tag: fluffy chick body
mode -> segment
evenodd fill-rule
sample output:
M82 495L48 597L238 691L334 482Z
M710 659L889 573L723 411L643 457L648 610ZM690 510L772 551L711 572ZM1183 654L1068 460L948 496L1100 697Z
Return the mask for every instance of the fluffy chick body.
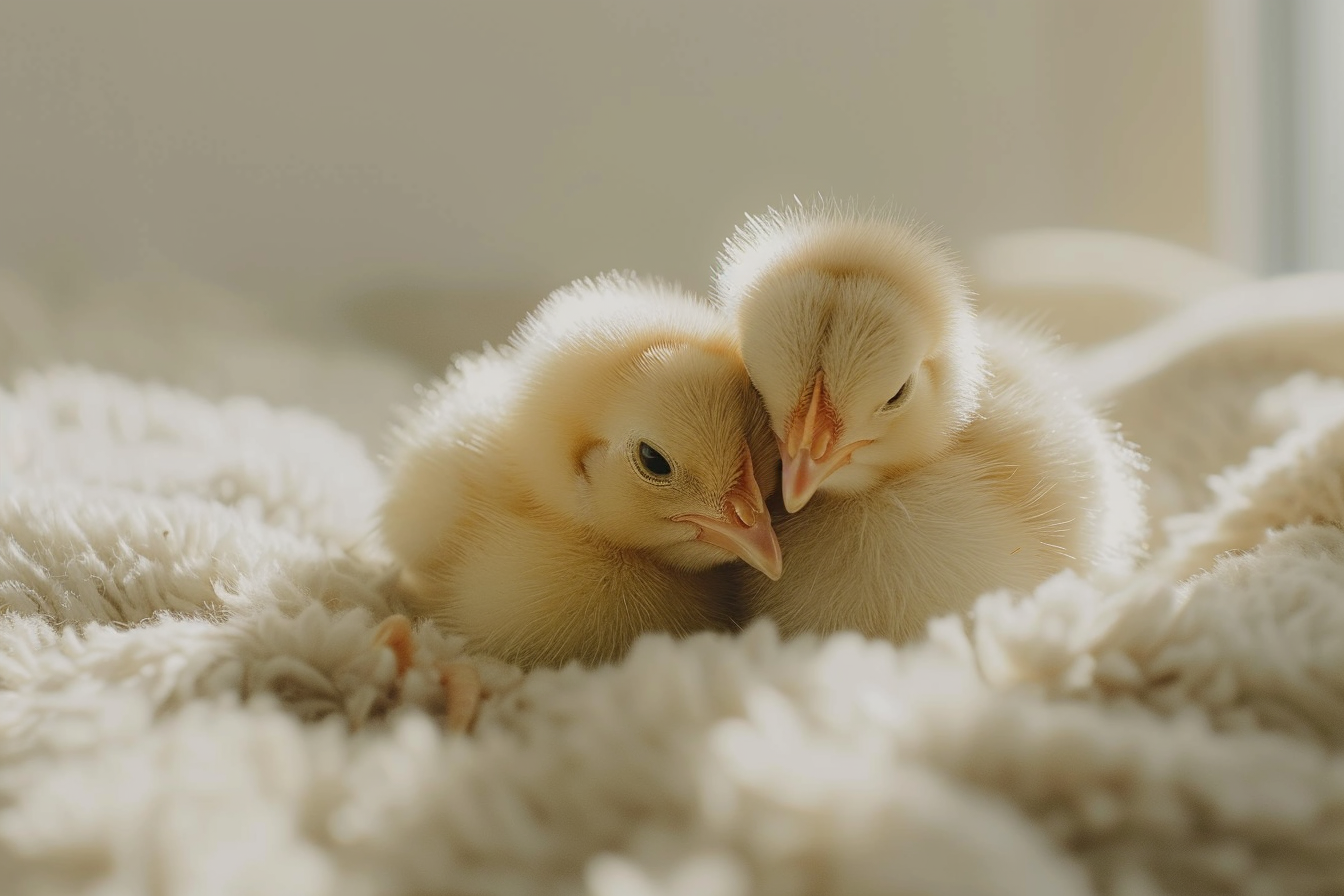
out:
M400 562L408 609L468 638L470 648L527 667L576 659L591 663L617 659L642 631L681 633L735 625L733 553L697 538L697 526L669 518L684 513L731 512L727 498L759 504L756 534L775 542L757 484L741 480L758 470L773 488L768 429L743 368L732 328L715 310L667 286L609 276L556 292L524 323L507 349L461 359L445 382L428 391L420 408L401 431L392 461L392 487L381 521L386 540ZM629 450L647 441L665 452L675 475L664 484L637 469Z
M788 565L778 582L742 580L752 610L773 617L785 633L850 629L899 641L918 635L932 616L963 610L981 593L998 588L1027 589L1064 568L1117 570L1133 561L1144 526L1134 455L1112 425L1099 419L1069 382L1055 348L1029 326L976 317L954 259L927 234L887 219L860 219L832 207L790 210L754 220L727 245L715 292L736 313L748 369L765 402L784 460L785 497L793 481L811 477L812 485L792 489L796 512L775 522Z

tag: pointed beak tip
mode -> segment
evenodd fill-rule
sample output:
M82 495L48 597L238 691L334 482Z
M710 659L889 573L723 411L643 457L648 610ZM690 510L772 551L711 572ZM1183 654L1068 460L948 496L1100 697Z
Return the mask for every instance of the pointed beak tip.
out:
M781 496L787 513L795 513L802 509L811 499L828 472L823 470L805 453L792 457L784 456L782 468Z
M748 526L695 514L689 514L675 519L680 522L692 523L697 529L696 539L727 551L773 580L778 580L782 574L783 566L781 549L768 515L764 514L756 519L753 525Z
M822 486L835 472L849 464L855 451L871 443L871 440L859 440L837 447L828 444L828 453L819 460L808 451L802 450L794 454L781 452L781 493L785 509L790 513L796 513L809 503Z
M753 557L743 557L748 563L772 581L777 581L781 578L783 570L783 563L782 552L777 536L772 527L767 522L765 526L766 530L765 536L759 540L764 542Z
M767 517L743 532L740 543L745 549L740 548L734 551L743 561L773 581L778 581L783 571L782 552L776 535Z

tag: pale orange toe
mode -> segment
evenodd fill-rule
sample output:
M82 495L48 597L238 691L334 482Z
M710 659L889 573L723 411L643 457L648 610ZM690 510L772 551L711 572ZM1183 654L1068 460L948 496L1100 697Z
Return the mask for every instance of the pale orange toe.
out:
M440 675L440 682L447 700L445 724L448 730L456 732L469 732L476 718L484 695L480 675L473 664L461 662L437 664Z

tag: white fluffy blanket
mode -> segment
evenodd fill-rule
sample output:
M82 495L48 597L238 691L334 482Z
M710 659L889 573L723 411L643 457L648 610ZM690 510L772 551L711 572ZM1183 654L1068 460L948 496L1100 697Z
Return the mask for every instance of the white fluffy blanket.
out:
M729 896L740 894L1323 894L1344 892L1344 530L1344 383L1308 374L1260 397L1270 438L1215 483L1207 505L1175 521L1167 549L1130 582L1089 583L1064 574L1027 596L985 595L970 622L935 621L926 642L899 648L846 635L781 643L767 623L738 636L645 637L619 667L538 671L515 687L511 670L487 665L486 678L504 694L488 701L473 736L444 734L431 663L458 655L458 645L423 628L416 666L398 689L391 654L372 647L386 565L369 537L381 479L362 442L321 417L249 399L216 401L91 370L32 366L18 354L24 336L0 304L0 608L0 891L9 894L549 894Z

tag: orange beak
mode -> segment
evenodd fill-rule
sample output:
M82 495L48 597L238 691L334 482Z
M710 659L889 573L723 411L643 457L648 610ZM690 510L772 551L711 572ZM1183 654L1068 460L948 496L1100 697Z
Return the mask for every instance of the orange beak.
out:
M873 440L860 440L839 446L840 424L824 384L823 374L818 373L806 409L800 404L792 416L787 438L778 439L782 465L782 495L786 510L792 514L805 506L825 479L851 461L852 453Z
M689 523L697 527L697 539L725 550L737 556L773 580L778 580L782 574L782 553L767 510L755 478L749 449L744 445L744 459L735 483L724 498L722 516L715 517L699 514L684 514L673 517L674 521Z

